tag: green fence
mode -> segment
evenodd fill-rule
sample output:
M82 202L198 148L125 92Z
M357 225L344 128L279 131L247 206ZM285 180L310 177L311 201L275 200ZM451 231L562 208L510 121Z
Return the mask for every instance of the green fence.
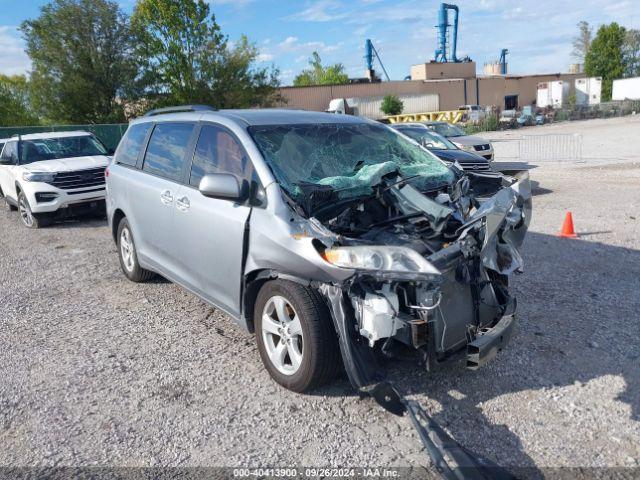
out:
M19 127L4 127L0 128L0 138L8 138L16 134L23 135L35 133L63 131L71 131L78 130L89 131L102 141L105 146L110 149L115 149L128 127L128 124L100 124L98 125L69 125L47 126Z

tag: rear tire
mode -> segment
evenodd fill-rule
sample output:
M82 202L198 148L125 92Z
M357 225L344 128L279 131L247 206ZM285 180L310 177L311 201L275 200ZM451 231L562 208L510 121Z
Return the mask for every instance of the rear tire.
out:
M50 214L37 214L33 213L26 197L23 192L18 192L18 211L19 211L22 223L26 227L32 229L38 229L46 226L51 223Z
M125 216L119 223L117 233L117 245L120 263L123 272L128 279L137 283L145 282L154 277L155 273L140 267L137 256L133 234Z
M337 336L329 312L318 291L290 281L274 280L264 284L258 295L254 310L254 322L258 349L264 366L275 381L286 388L296 392L305 392L333 380L341 367L341 359Z

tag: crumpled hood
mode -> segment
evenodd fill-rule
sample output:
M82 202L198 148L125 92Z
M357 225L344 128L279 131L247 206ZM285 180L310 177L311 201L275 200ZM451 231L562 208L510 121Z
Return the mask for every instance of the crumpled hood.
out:
M35 172L49 172L54 173L84 170L95 168L105 167L106 168L110 160L108 156L97 155L99 156L92 156L78 157L63 159L55 159L36 162L22 166L25 170Z

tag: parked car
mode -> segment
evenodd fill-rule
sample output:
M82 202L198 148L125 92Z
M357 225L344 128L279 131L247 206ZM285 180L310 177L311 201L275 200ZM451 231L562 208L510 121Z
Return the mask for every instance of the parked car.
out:
M392 128L406 135L431 151L442 160L449 163L458 162L464 170L481 171L485 171L490 170L490 164L488 160L481 156L471 152L465 151L460 149L446 138L438 134L423 124L419 123L398 123L390 125Z
M486 118L486 109L479 105L463 105L459 107L458 106L458 110L463 112L463 122L479 123Z
M479 154L491 162L494 158L494 151L491 142L480 137L467 135L462 129L455 125L450 124L446 122L423 122L426 126L430 128L440 135L447 138L459 148L466 151Z
M528 227L532 203L528 177L507 177L495 172L465 173L383 125L363 118L292 110L215 110L200 106L156 110L132 122L107 171L107 216L124 275L135 283L149 280L157 272L225 312L255 336L261 360L275 382L299 393L331 380L341 367L340 358L353 385L389 408L392 394L376 366L375 346L391 358L404 347L419 352L426 368L432 369L457 354L465 356L470 369L482 366L507 344L515 322L515 299L508 289L508 276L523 266L518 251Z
M71 210L75 212L104 209L105 188L104 171L109 161L108 152L102 143L90 133L83 131L41 133L13 137L7 141L0 157L0 192L10 210L18 210L23 224L29 228L39 228L49 223L57 214Z

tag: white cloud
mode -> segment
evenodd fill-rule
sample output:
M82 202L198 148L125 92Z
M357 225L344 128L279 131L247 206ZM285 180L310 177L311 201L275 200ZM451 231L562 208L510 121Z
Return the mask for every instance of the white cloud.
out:
M289 36L283 41L278 44L278 47L283 51L288 51L292 50L297 46L298 42L298 38L293 36Z
M344 10L342 3L334 0L321 0L313 3L310 6L303 10L288 16L284 18L290 20L312 22L329 22L334 20L343 19L348 16L348 13L339 10Z
M273 60L275 58L273 54L268 53L264 52L266 53L261 53L257 56L256 60L259 62L269 62Z
M30 60L24 50L24 43L20 37L21 36L16 26L0 26L0 73L8 75L24 74L28 72L31 66Z
M322 53L326 53L338 51L343 47L344 43L340 42L336 44L327 44L322 41L318 41L300 42L298 37L290 36L278 44L278 49L283 53L311 51L317 51Z

